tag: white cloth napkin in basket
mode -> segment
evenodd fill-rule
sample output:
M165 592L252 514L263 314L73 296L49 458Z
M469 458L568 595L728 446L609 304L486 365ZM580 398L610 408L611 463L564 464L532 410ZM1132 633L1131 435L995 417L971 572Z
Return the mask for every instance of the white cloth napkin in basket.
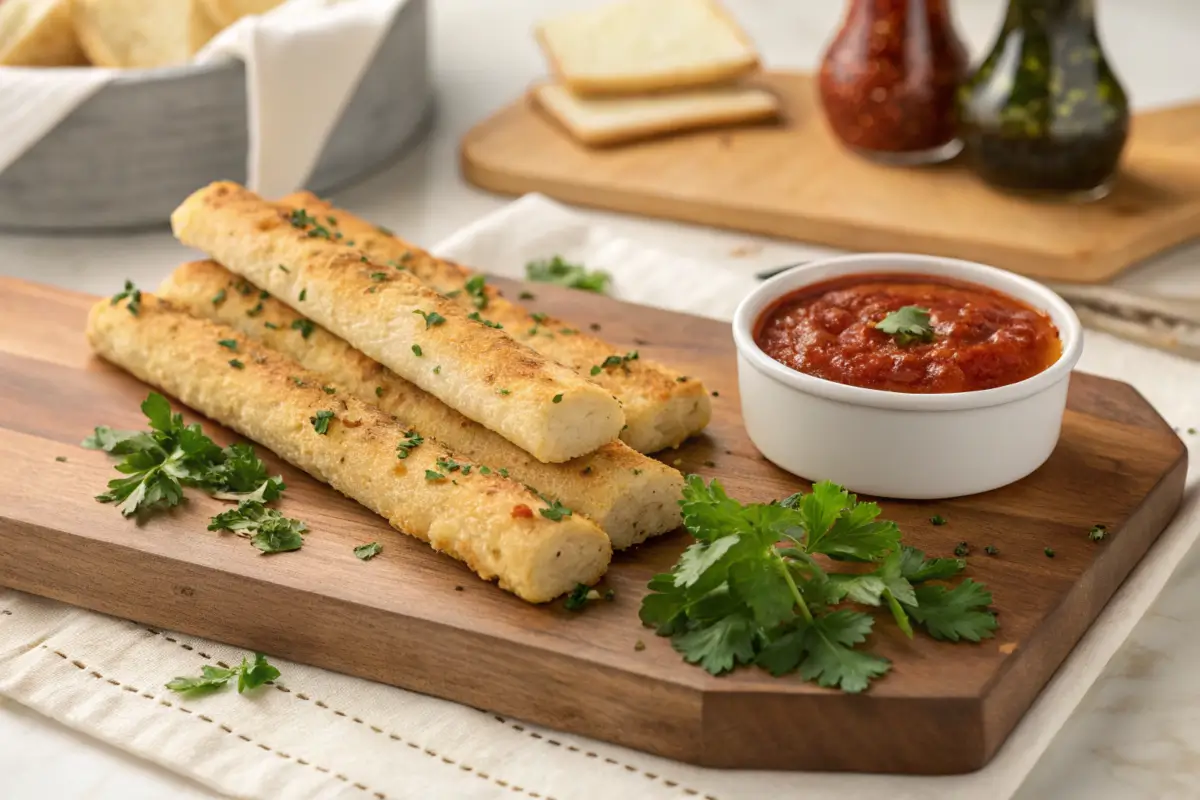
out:
M1200 534L1200 505L1193 491L1183 510L1119 592L988 767L971 775L940 777L730 771L694 767L379 684L275 659L283 673L278 685L248 696L227 692L185 700L162 687L171 676L196 673L204 663L239 661L243 653L235 648L0 589L0 694L86 733L204 783L219 793L245 798L382 800L441 798L476 800L611 800L617 798L656 800L760 800L767 797L806 800L1004 800L1012 795ZM747 277L617 237L544 198L530 195L473 225L435 248L442 255L494 273L521 278L525 261L557 253L612 273L617 297L724 319L754 282ZM1200 384L1200 367L1101 336L1089 336L1084 368L1131 380L1176 424L1198 419L1194 388Z
M202 64L235 57L245 62L250 147L247 164L247 185L264 196L277 197L302 188L314 168L326 141L394 19L407 0L290 0L264 15L243 18L216 36L193 60ZM129 71L97 68L0 68L0 120L4 120L0 144L0 173L101 88Z

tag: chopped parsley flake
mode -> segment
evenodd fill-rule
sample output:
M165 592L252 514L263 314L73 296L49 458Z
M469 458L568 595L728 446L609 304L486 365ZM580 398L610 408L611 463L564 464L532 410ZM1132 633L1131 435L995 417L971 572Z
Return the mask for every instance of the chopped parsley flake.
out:
M947 520L940 515L935 515L930 518L930 522L935 526L942 526L947 524Z
M214 295L211 301L214 306L217 306L224 302L227 296L227 292L225 288L222 288Z
M228 362L230 366L236 369L244 369L244 363L239 360L235 358L236 359L232 359Z
M374 272L370 274L371 279L377 281L383 281L387 280L387 273L383 272ZM364 255L363 262L368 261Z
M445 318L436 311L430 312L426 312L422 310L414 310L414 314L420 315L425 321L427 330L428 328L445 323Z
M507 395L511 394L511 390L507 388L502 388L497 390L497 394L502 395Z
M627 373L629 370L628 363L639 359L639 352L635 350L623 355L609 355L601 364L595 365L590 369L590 374L594 376L599 374L605 369L612 367L622 367Z
M1100 524L1096 524L1091 527L1088 534L1090 540L1094 542L1099 542L1106 538L1108 532L1107 530L1107 526Z
M222 339L217 342L219 346L235 351L237 350L238 344L236 340L228 339Z
M503 324L482 318L478 311L468 314L468 319L479 322L487 327L497 329L503 329Z
M327 410L318 410L314 416L310 417L310 422L313 426L317 434L326 435L328 431L330 422L335 416L333 411Z
M411 349L415 356L419 357L423 357L423 352L421 347L417 344L412 344Z
M556 404L561 403L564 395L560 393L555 395L551 401Z
M323 391L327 394L331 395L336 393L336 388L331 386L322 386Z
M424 438L414 429L405 432L404 437L397 446L397 458L401 460L405 459L409 456L410 452L424 442Z
M306 300L307 288L302 288L298 296L298 301L303 302Z
M307 319L301 318L293 320L290 327L295 330L299 330L303 338L307 339L310 336L314 329L314 323Z
M549 503L550 507L548 508L539 509L539 513L544 517L552 521L559 522L564 518L572 515L572 510L564 506L557 500L552 501L542 496L543 501Z
M381 552L383 546L376 542L369 543L354 547L354 555L359 559L365 561L370 560Z
M445 480L446 475L433 470L425 469L425 477L427 481L438 481Z
M120 301L124 299L128 300L126 307L132 315L136 316L139 314L141 306L141 292L130 280L126 279L123 290L112 296L110 301L110 305L115 305Z
M488 299L485 287L485 277L482 275L475 275L466 282L464 289L471 298L473 306L480 310L486 309L488 305Z

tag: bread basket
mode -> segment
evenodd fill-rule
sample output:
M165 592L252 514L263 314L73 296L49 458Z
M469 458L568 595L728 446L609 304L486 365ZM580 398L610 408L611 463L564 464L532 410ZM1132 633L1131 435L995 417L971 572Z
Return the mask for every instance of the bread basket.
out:
M172 209L195 188L220 178L245 182L248 140L245 68L240 60L218 63L136 71L118 77L87 100L0 174L0 229L55 231L144 227L165 224ZM398 13L332 132L306 188L323 193L365 176L396 156L422 135L433 112L428 60L426 0L409 0Z

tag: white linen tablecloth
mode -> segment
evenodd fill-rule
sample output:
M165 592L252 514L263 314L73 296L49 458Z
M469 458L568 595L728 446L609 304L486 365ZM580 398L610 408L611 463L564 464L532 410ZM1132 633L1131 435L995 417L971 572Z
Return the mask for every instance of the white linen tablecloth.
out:
M1036 702L993 763L972 775L939 778L713 770L698 768L501 717L437 699L277 659L283 674L277 685L244 697L231 691L185 700L162 687L170 677L198 672L201 664L241 660L238 649L0 589L0 695L232 796L254 798L549 798L564 800L708 798L714 800L787 797L807 800L1009 798L1200 534L1200 512L1192 470L1185 507ZM439 253L495 274L522 278L524 262L556 253L614 274L614 294L622 299L726 319L753 282L750 278L620 238L543 198L530 195L475 223L435 248ZM1200 365L1089 332L1081 368L1134 383L1171 423L1185 427L1199 420Z

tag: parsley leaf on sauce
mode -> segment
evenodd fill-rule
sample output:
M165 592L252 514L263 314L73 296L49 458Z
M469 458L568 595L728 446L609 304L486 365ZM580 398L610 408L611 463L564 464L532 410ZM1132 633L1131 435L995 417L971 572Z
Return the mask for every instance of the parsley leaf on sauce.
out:
M898 310L890 313L875 324L875 328L886 334L891 335L899 345L904 346L917 342L931 342L934 337L934 330L932 326L929 309L925 309L917 306L904 306Z

